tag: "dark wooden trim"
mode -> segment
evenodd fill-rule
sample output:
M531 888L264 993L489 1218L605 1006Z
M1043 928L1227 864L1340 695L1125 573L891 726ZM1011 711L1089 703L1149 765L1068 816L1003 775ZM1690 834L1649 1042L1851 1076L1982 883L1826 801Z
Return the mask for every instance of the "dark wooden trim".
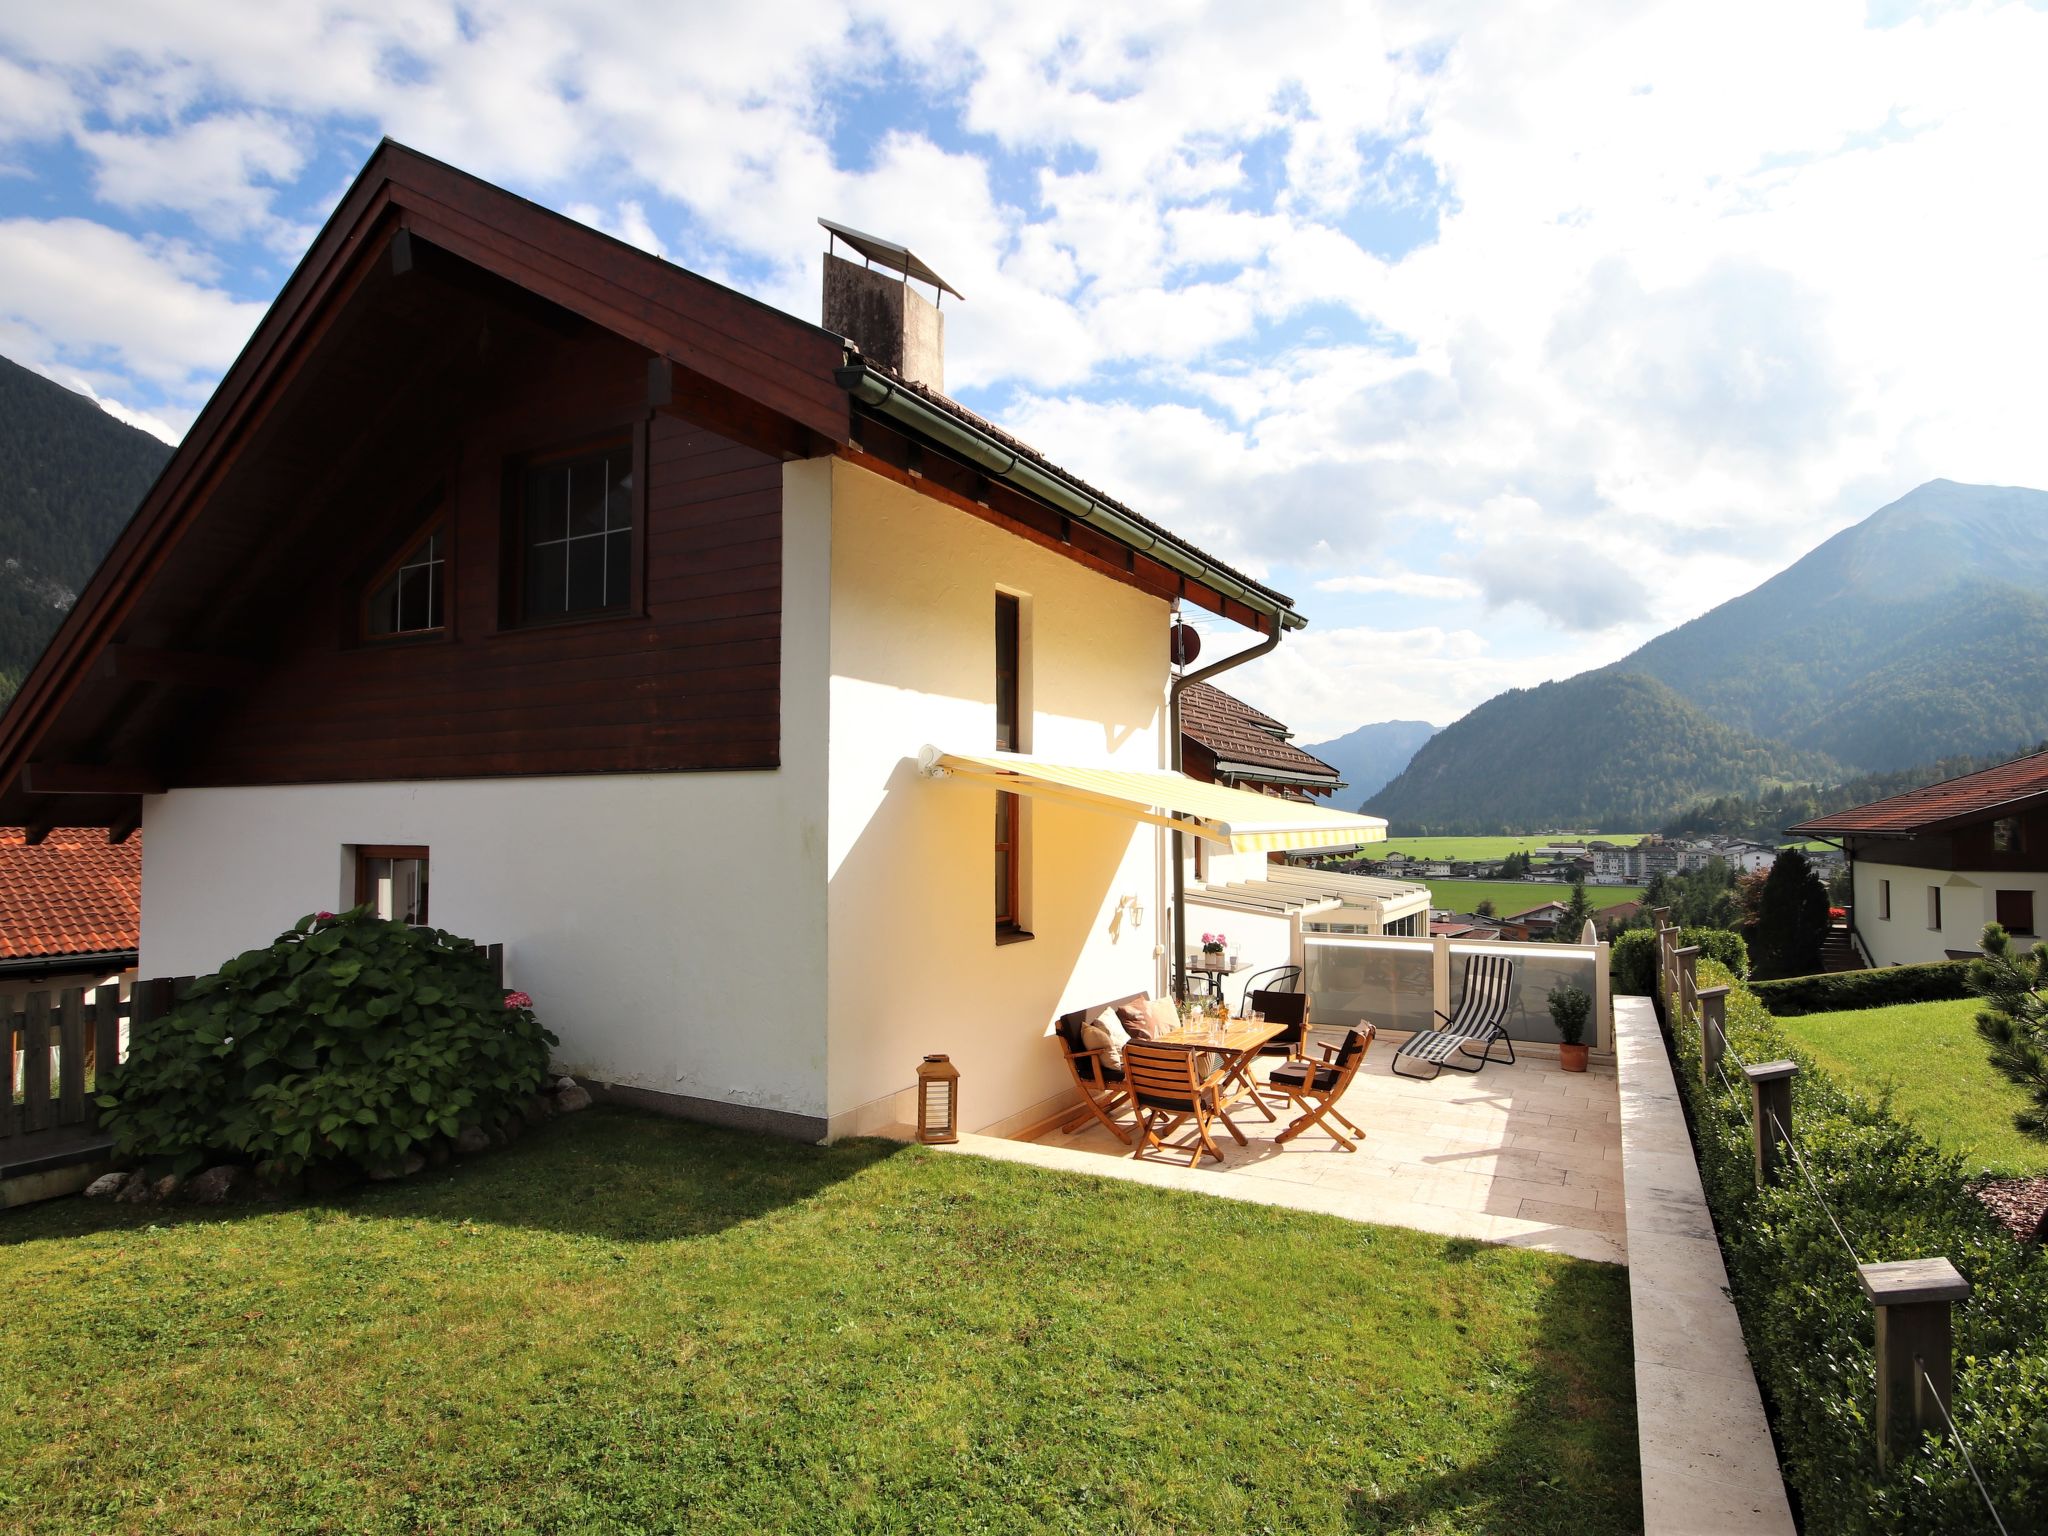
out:
M352 630L343 643L370 646L404 645L452 639L456 575L455 522L445 484L422 497L426 509L407 524L411 531L401 537L392 553L366 577L356 580L356 598L351 608ZM368 603L378 588L401 568L412 551L430 535L438 534L442 541L443 580L441 622L426 629L377 635L370 633Z
M108 841L110 845L124 844L139 829L142 818L142 807L139 799L115 815L110 821L108 829Z
M164 787L160 776L152 770L137 766L32 762L23 769L22 782L25 792L42 795L142 795L162 793Z

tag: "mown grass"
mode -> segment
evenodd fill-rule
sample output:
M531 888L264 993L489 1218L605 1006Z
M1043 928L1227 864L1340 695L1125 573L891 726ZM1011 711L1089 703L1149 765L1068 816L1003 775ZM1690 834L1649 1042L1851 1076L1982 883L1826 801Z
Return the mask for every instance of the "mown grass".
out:
M2013 1113L2027 1103L2024 1092L1990 1066L1986 1045L1973 1027L1980 1000L1970 998L1779 1018L1777 1025L1845 1085L1876 1097L1889 1091L1893 1107L1928 1138L1964 1157L1969 1166L2012 1176L2048 1173L2048 1143L2022 1134L2013 1126Z
M1428 879L1434 908L1471 913L1480 901L1491 900L1499 917L1510 917L1553 900L1570 902L1571 886L1562 883L1502 882ZM1588 898L1595 911L1627 901L1639 900L1645 892L1642 887L1589 885L1585 886Z
M326 1203L209 1214L65 1202L0 1216L0 1527L10 1531L1620 1532L1640 1525L1626 1276L1619 1268L870 1142L815 1149L601 1110L553 1123L503 1154Z
M1513 852L1531 851L1548 846L1561 839L1587 842L1602 840L1622 846L1632 846L1640 842L1646 833L1592 833L1531 835L1390 837L1385 844L1368 850L1372 857L1381 858L1396 850L1412 857L1458 861L1498 860Z

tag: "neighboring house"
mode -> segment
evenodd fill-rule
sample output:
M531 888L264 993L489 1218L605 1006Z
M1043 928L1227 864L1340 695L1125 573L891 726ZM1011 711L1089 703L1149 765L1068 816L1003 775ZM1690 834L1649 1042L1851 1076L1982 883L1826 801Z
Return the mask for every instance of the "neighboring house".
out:
M1595 913L1594 920L1602 938L1610 941L1641 912L1641 903L1637 901L1625 901L1600 909Z
M1514 914L1503 916L1499 921L1503 938L1519 940L1544 939L1551 935L1568 910L1567 903L1550 901Z
M1289 727L1208 683L1198 683L1184 691L1181 702L1182 768L1191 778L1271 793L1326 797L1345 787L1337 769L1293 744Z
M946 1051L959 1068L963 1126L999 1130L1055 1113L1072 1089L1047 1030L1061 1011L1166 987L1171 964L1171 827L1256 867L1275 849L1369 842L1383 823L1188 779L1170 770L1168 625L1177 608L1199 608L1265 640L1305 623L1288 599L1152 524L944 396L939 278L903 248L834 229L870 265L826 254L825 329L776 310L389 142L347 192L0 721L0 812L42 844L59 824L145 830L140 938L143 975L206 972L310 911L355 903L505 945L508 975L560 1037L557 1063L633 1102L812 1139L899 1121L920 1057Z
M17 1012L30 993L49 993L53 1004L66 989L93 989L132 977L137 955L142 853L139 835L111 844L103 829L66 827L49 831L36 844L27 844L21 827L0 827L0 1003Z
M1853 929L1872 963L1878 966L1927 962L1975 954L1982 927L1995 919L2015 935L2016 947L2031 948L2048 909L2048 752L1845 810L1824 814L1787 830L1793 837L1837 839L1845 849L1853 876Z

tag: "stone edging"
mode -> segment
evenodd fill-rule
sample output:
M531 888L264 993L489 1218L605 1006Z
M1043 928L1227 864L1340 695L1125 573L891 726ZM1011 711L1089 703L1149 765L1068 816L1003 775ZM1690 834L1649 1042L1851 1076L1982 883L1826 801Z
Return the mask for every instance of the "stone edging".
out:
M1699 1174L1670 1063L1650 999L1617 996L1614 1011L1645 1536L1794 1536L1795 1526Z

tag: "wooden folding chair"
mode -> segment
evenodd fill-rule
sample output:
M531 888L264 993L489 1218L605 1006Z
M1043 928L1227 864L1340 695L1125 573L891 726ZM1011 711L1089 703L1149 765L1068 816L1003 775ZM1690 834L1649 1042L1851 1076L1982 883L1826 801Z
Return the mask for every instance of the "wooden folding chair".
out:
M1130 1101L1123 1072L1107 1067L1104 1061L1105 1050L1084 1048L1080 1038L1081 1025L1078 1015L1071 1015L1058 1022L1055 1034L1085 1111L1072 1117L1061 1126L1063 1133L1071 1134L1082 1126L1091 1114L1122 1143L1129 1144L1130 1137L1113 1117Z
M1132 1095L1137 1122L1134 1158L1143 1158L1148 1148L1177 1151L1163 1139L1191 1120L1195 1131L1187 1166L1194 1167L1205 1153L1221 1162L1222 1156L1210 1137L1210 1121L1219 1119L1241 1147L1247 1141L1221 1106L1220 1091L1225 1073L1219 1068L1202 1077L1198 1074L1199 1051L1135 1040L1123 1048L1125 1082Z
M1356 1147L1328 1122L1333 1119L1362 1139L1365 1133L1335 1107L1359 1069L1377 1032L1371 1023L1349 1031L1341 1046L1319 1045L1324 1060L1319 1064L1295 1061L1274 1069L1268 1082L1304 1110L1274 1140L1282 1145L1313 1125L1320 1125L1345 1151L1356 1151Z

